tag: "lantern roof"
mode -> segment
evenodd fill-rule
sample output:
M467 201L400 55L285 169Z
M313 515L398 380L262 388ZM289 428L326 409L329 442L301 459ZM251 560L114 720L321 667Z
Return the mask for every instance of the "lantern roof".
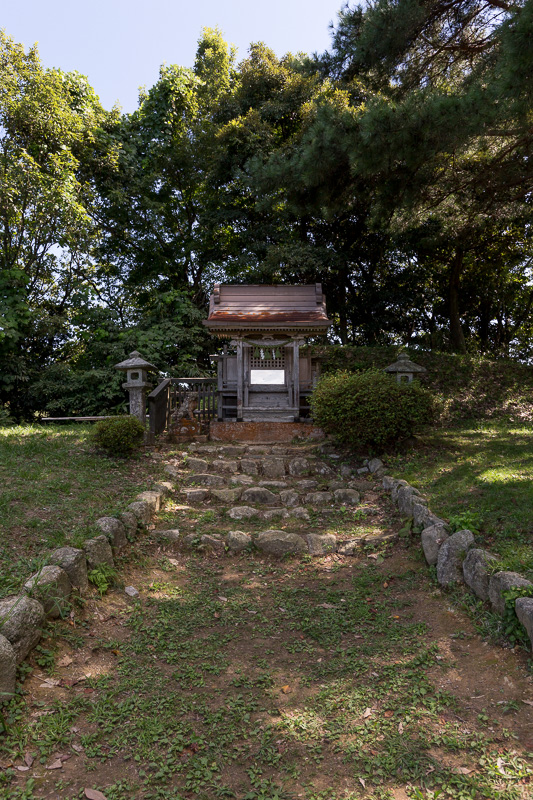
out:
M153 370L157 372L158 368L144 359L138 351L134 351L130 353L129 358L115 365L116 369L124 371L135 369Z
M326 312L326 306L321 283L309 285L233 285L215 284L213 293L210 298L210 303L208 319L203 323L212 334L223 336L241 336L246 334L309 335L324 334L331 324Z
M394 373L422 373L428 371L422 366L418 365L410 360L408 354L405 352L400 352L395 363L383 369L385 372Z

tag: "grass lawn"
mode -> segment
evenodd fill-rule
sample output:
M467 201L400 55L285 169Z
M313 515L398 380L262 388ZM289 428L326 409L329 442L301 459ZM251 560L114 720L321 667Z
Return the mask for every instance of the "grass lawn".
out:
M453 427L443 429L423 438L419 447L407 454L388 459L389 472L396 477L406 479L428 497L430 508L437 514L461 527L473 529L480 545L499 555L505 568L522 573L533 580L533 425L516 422L483 420L455 423Z
M96 452L90 442L91 425L51 426L26 425L0 428L0 597L16 592L23 581L42 564L42 559L48 550L67 544L78 545L98 532L93 523L101 516L117 513L140 491L148 487L158 476L158 464L143 455L130 460L110 459Z

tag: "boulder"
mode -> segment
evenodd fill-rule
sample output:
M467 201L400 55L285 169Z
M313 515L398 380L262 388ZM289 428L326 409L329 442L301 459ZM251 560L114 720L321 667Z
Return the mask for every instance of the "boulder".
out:
M298 505L299 501L299 497L298 493L290 489L288 489L280 492L280 499L284 506L289 507L294 507Z
M194 548L199 542L199 536L195 533L190 533L185 536L183 540L184 545L189 548Z
M289 554L307 553L307 545L304 539L296 534L278 530L267 530L259 535L255 540L255 544L262 552L279 557Z
M302 480L297 482L297 486L303 491L311 491L315 490L318 486L318 481L314 480Z
M32 649L37 645L41 637L41 631L45 621L45 614L43 606L36 600L24 595L7 597L0 601L0 634L7 639L12 646L17 664L21 663Z
M285 467L285 463L283 458L266 458L262 460L262 472L265 477L270 478L276 478L285 476L286 472Z
M68 599L72 590L72 585L66 572L60 567L56 565L49 565L43 567L24 584L24 590L41 604L47 617L54 618L60 617L69 607Z
M225 543L219 534L203 534L200 538L200 546L204 549L209 549L219 553L225 553Z
M361 537L345 541L340 544L337 549L338 554L346 556L352 556L360 552L362 545L365 541L365 537L363 536Z
M303 537L307 543L309 553L312 555L324 555L328 553L335 552L337 548L337 542L336 537L332 534L322 534L310 533Z
M144 491L137 495L135 499L139 501L148 503L151 509L154 514L160 511L162 498L163 496L161 492L155 491Z
M385 491L390 492L395 488L399 481L391 476L385 475L382 480L382 485Z
M396 502L400 513L410 517L413 516L413 502L419 502L420 494L413 486L408 485L399 487Z
M15 692L16 684L16 673L17 661L14 648L6 637L0 634L0 706L6 701L12 698Z
M130 511L126 511L119 514L119 518L124 526L126 532L126 536L129 541L133 541L136 536L138 525L138 520L136 516Z
M237 506L232 508L228 511L228 515L231 519L238 520L249 519L253 517L258 515L258 511L255 509L248 506Z
M368 462L368 466L367 464L369 470L372 474L383 468L383 462L378 458L373 458Z
M150 521L152 517L152 509L150 505L144 501L134 501L127 506L127 510L134 514L137 518L138 522L146 526Z
M114 560L110 544L105 536L103 535L85 541L83 547L86 557L89 571L103 564L114 567Z
M277 497L269 490L263 487L252 487L244 489L242 497L243 502L248 503L254 503L264 505L274 505L277 501Z
M503 593L513 588L521 587L533 589L533 583L527 580L517 573L509 571L502 571L493 574L489 580L489 599L495 611L499 614L503 616L505 609L505 600Z
M328 505L333 502L333 494L330 492L313 492L315 493L310 493L305 496L305 503L309 505L320 506Z
M480 598L486 602L489 598L489 584L490 576L488 568L490 562L494 562L498 560L487 551L479 548L473 548L469 550L463 564L463 573L465 582L470 589Z
M220 459L213 462L212 467L215 472L223 474L233 474L238 472L238 462L234 460L224 460Z
M80 549L67 546L56 549L52 552L48 560L50 564L59 566L65 571L68 576L73 587L77 588L82 593L88 590L87 566L86 559L84 552Z
M102 517L96 521L96 525L105 536L116 551L121 551L126 547L128 542L126 534L126 529L122 521L113 517Z
M333 492L339 489L343 489L347 487L344 481L336 480L332 480L327 482L327 490Z
M188 502L200 502L204 501L209 497L210 493L209 489L191 488L186 489L182 490L185 495Z
M395 484L391 491L391 498L394 503L396 503L398 499L398 494L401 488L409 486L408 482L402 479L397 479L399 480L395 480Z
M188 457L184 463L185 467L197 473L206 473L208 469L208 463L206 460L194 457Z
M443 543L449 536L448 532L444 526L440 525L433 525L423 530L421 537L422 546L426 560L429 565L436 565L437 563L439 549Z
M259 464L257 460L253 459L247 459L243 458L241 461L241 471L248 475L258 475L259 471Z
M335 489L334 493L335 503L342 505L357 505L360 501L360 494L356 490L348 488Z
M229 550L234 553L240 552L247 548L252 544L252 540L251 536L244 532L240 531L229 531L226 537L226 544Z
M263 487L273 489L287 489L288 485L285 481L271 480L262 480L257 483L258 487Z
M515 609L518 619L525 629L530 639L532 647L533 649L533 598L529 597L520 597L515 600Z
M180 533L178 529L167 529L163 530L154 531L154 535L170 544L176 542L181 541Z
M205 473L200 473L189 476L186 480L187 486L199 486L215 488L222 488L226 485L226 481L222 476Z
M164 473L174 480L181 478L180 471L177 466L170 464L164 464Z
M288 462L288 471L291 476L296 477L307 474L309 471L309 461L305 458L295 458Z
M363 467L357 469L357 474L360 475L370 474L370 472L367 466L363 466Z
M242 490L241 488L234 488L232 489L212 489L211 492L212 497L223 503L228 504L233 504L237 502L241 496Z
M427 501L422 498L417 498L412 504L412 513L414 525L423 529L430 527L435 524L436 516L427 508Z
M471 531L467 530L463 530L455 533L448 537L441 545L438 553L437 564L437 578L439 583L445 586L462 582L463 578L462 564L467 552L471 548L474 543L474 537Z
M341 464L340 467L340 476L345 479L351 477L353 473L353 469L347 464Z

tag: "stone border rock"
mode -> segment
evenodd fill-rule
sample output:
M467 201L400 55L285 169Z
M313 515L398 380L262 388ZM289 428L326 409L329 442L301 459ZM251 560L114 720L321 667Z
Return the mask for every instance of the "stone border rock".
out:
M465 530L450 533L449 525L429 511L427 499L421 496L419 491L403 480L386 475L383 478L383 487L390 495L393 502L403 514L413 520L414 526L422 526L421 543L425 558L428 565L436 566L438 583L444 587L465 583L472 592L484 602L490 602L493 610L500 616L504 616L506 604L504 593L513 588L522 588L530 590L533 596L533 583L517 573L505 571L492 572L490 565L496 561L496 557L485 550L475 547L474 537L471 531ZM515 611L517 618L529 637L533 649L533 598L522 597L515 599Z
M68 546L57 548L45 559L47 564L25 582L22 593L0 599L0 703L13 697L16 685L16 668L40 641L43 627L47 619L59 618L69 606L69 599L75 594L82 595L89 589L88 572L101 565L114 566L116 556L122 553L135 540L137 533L145 527L160 508L163 500L174 492L173 484L164 481L156 484L153 490L139 494L118 517L105 516L98 519L95 524L102 534L84 542L81 549Z

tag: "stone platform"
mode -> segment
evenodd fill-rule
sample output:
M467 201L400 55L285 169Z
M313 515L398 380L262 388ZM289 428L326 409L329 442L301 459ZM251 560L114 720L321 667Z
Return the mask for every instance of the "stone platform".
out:
M210 424L209 437L212 441L226 441L231 442L235 441L264 443L279 442L288 443L297 438L303 439L320 440L324 438L322 430L308 423L284 422L247 422L225 421L221 422L212 420Z

